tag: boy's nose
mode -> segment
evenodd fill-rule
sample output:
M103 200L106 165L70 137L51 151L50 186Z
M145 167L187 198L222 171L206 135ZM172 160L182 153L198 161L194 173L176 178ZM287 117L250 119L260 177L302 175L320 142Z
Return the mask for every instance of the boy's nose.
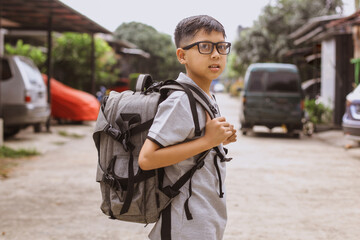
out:
M216 48L215 46L211 54L212 59L213 58L218 58L220 55L217 49Z

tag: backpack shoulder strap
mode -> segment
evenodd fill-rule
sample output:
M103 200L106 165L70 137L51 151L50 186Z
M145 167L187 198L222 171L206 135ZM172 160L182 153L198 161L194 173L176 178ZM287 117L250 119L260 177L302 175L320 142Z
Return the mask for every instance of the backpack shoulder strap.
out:
M182 90L185 88L188 88L195 99L205 110L209 114L211 119L215 118L215 117L218 112L216 108L210 103L207 97L207 96L204 95L204 93L194 86L190 84L186 83L181 83L177 81L173 81L175 82L174 86L173 84L166 85L161 88L165 89Z
M201 136L201 131L199 123L197 111L196 106L196 100L194 97L194 96L189 88L181 83L178 82L173 80L168 80L164 82L162 87L160 88L160 92L164 92L166 90L177 90L184 91L187 95L190 103L191 113L192 111L193 120L195 128L195 136Z
M211 118L215 118L215 117L218 112L218 110L212 105L208 99L208 97L204 95L205 94L196 87L190 84L186 83L184 83L192 92L195 98L204 108L209 114Z

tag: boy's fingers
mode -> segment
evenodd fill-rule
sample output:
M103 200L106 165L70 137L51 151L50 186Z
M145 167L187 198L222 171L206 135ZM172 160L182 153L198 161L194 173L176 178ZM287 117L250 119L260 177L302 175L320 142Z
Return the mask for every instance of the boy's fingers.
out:
M230 124L226 122L222 122L222 124L221 122L222 126L228 128L230 131L231 129Z
M219 122L226 122L226 121L225 117L218 117L211 120L213 120Z

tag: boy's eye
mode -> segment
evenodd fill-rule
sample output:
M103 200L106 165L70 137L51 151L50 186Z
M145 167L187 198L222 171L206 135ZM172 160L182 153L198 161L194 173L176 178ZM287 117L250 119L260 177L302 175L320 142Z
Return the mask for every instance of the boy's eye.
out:
M218 51L222 54L227 54L229 50L230 46L230 44L226 43L219 43L217 46Z
M217 47L219 51L224 53L227 52L228 47L229 47L227 43L221 43L220 45L219 43Z
M199 46L200 50L206 52L210 52L211 48L211 45L213 44L209 43L200 43Z

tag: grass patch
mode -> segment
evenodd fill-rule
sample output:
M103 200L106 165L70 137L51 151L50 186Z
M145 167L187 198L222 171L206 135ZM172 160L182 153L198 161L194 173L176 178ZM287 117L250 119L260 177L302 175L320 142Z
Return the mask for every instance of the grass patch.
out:
M18 163L17 159L4 158L0 158L0 179L3 178L8 178L8 176L12 169L16 167L18 164Z
M1 146L0 149L0 178L7 178L12 169L17 166L20 158L35 156L40 154L37 150L33 149L18 149L16 150L5 146Z
M74 133L69 133L65 131L58 131L58 134L61 136L73 138L79 139L80 138L84 138L84 135L82 135Z
M35 149L18 149L16 150L5 146L1 146L0 149L0 158L17 158L34 156L41 154Z

